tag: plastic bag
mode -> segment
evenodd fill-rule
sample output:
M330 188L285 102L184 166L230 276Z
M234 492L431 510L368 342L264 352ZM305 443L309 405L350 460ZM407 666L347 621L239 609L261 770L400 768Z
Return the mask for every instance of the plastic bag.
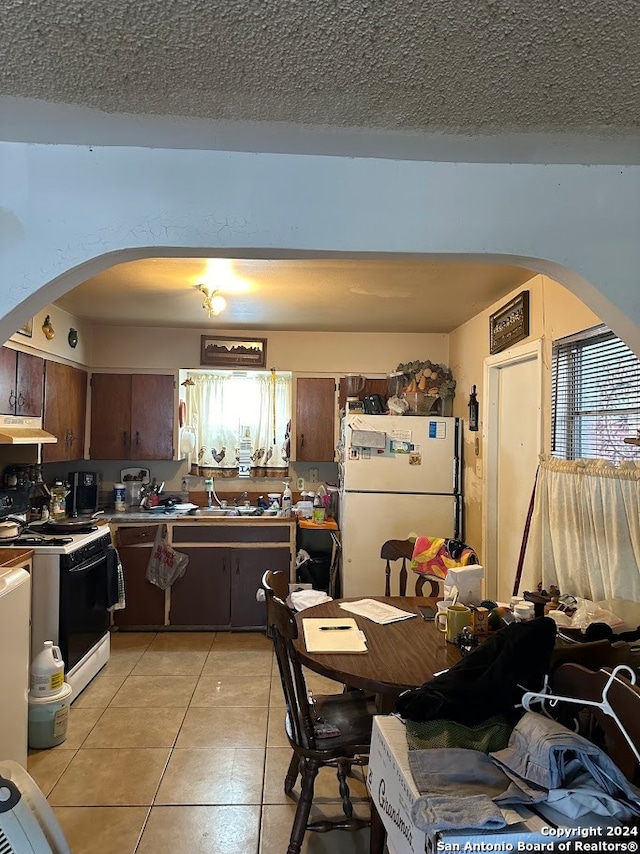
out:
M602 608L597 603L585 599L577 598L577 606L575 611L570 620L569 625L573 628L577 628L584 629L592 623L604 623L614 628L624 625L624 621L619 617L610 611Z
M178 579L184 575L189 561L188 555L178 552L169 545L166 525L159 525L146 573L147 580L161 589L165 590L169 587Z

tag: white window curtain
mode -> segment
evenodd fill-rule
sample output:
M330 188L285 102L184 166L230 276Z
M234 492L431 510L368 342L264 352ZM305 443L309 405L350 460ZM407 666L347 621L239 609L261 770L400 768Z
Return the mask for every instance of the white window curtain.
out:
M621 598L640 602L640 461L624 461L617 465L601 460L563 460L545 457L540 461L534 506L523 574L524 578L541 580L545 589L554 583L564 593L595 601L613 598Z
M251 477L279 477L287 475L290 449L291 399L291 374L284 372L249 372L245 375L229 372L190 371L188 377L194 384L186 386L187 417L195 435L195 457L197 462L192 465L192 473L236 478L239 474L240 440L247 432L250 439Z

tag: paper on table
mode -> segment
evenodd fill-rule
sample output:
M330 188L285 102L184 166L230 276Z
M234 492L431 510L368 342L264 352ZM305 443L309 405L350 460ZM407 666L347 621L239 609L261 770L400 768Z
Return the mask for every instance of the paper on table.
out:
M404 611L388 604L371 599L365 599L354 602L340 603L340 607L343 609L367 618L379 624L386 624L415 617L416 613Z
M302 620L306 648L308 652L321 653L367 653L366 637L362 631L358 629L356 622L353 618L307 618ZM336 628L341 626L348 626L348 628Z

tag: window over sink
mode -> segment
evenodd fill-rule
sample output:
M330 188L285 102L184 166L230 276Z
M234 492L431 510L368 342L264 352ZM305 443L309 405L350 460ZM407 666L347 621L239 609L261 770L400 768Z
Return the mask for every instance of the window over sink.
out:
M188 370L183 384L186 407L185 426L196 437L191 470L193 474L217 477L282 477L287 475L290 455L291 409L292 376L290 372L261 371Z

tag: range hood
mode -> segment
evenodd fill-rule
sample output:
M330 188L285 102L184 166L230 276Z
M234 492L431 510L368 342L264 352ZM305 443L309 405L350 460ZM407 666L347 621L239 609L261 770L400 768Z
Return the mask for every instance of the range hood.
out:
M0 445L21 445L50 444L57 443L58 438L42 429L42 422L40 418L32 417L6 416L0 416Z

